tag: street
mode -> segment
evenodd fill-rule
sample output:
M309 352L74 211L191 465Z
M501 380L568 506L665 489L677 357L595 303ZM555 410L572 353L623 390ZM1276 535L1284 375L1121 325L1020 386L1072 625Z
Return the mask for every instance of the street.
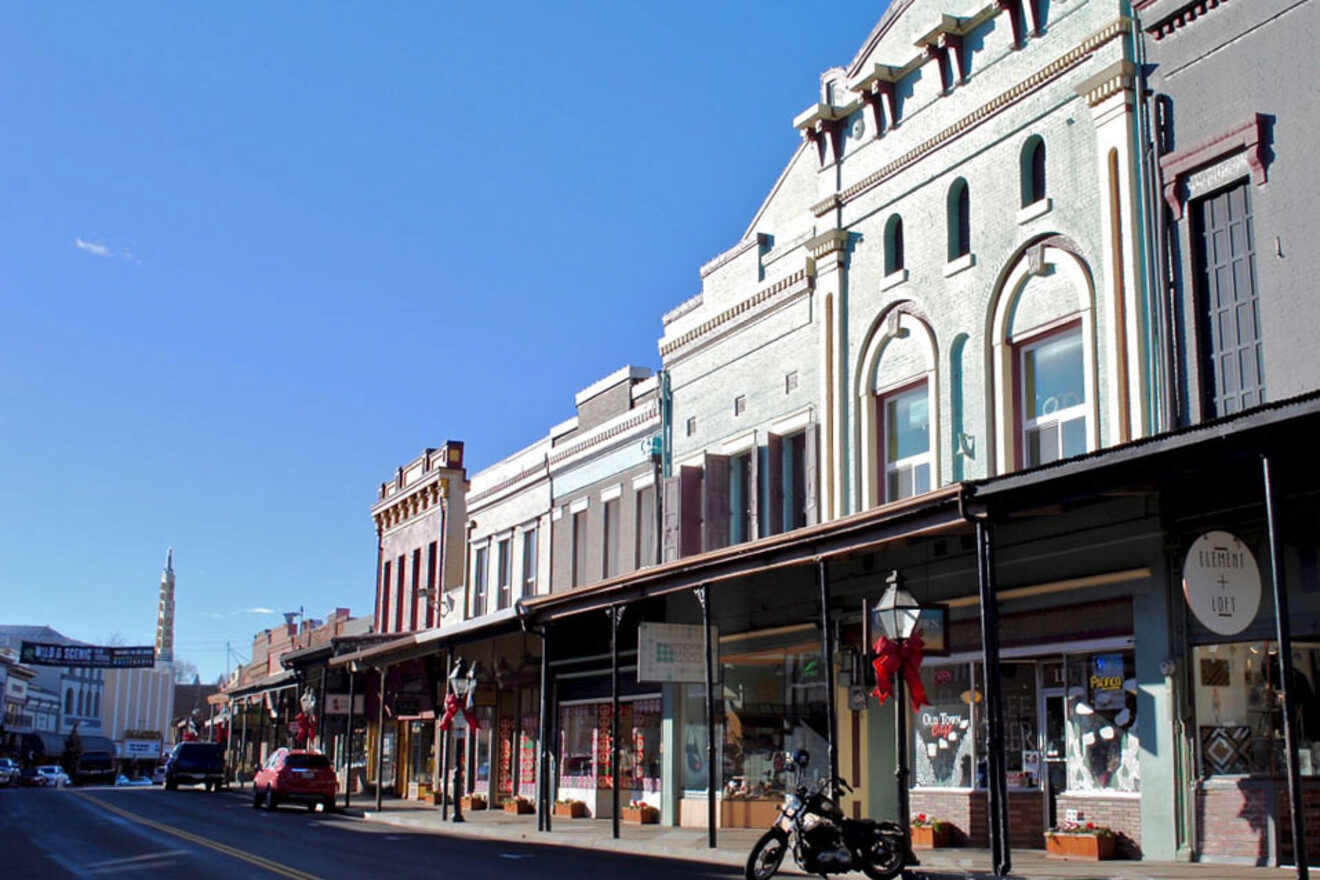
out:
M728 867L555 846L530 845L413 832L340 814L309 813L298 807L282 808L273 815L251 808L249 794L185 789L170 793L158 788L9 789L0 789L0 875L7 877L185 877L189 880L284 877L302 880L330 878L454 876L485 877L507 870L526 877L579 878L589 871L596 878L707 878L739 876L742 872Z

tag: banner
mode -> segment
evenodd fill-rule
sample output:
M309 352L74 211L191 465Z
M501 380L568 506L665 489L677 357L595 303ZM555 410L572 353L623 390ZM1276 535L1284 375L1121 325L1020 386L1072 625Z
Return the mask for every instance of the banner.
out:
M135 646L131 647L58 644L23 641L21 645L20 662L27 665L91 668L153 668L155 663L155 650L153 646Z

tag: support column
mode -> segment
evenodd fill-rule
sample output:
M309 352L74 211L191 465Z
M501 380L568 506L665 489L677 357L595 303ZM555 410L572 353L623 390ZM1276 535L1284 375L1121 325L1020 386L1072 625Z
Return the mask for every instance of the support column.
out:
M447 820L449 816L450 785L449 780L450 732L441 729L437 721L436 731L440 741L439 768L439 778L438 789L441 795L442 820ZM444 666L444 694L441 699L442 707L449 692L449 677L453 664L453 651L447 649ZM443 708L440 714L443 715Z
M355 686L355 675L353 669L348 667L348 709L346 717L345 738L345 779L344 805L347 810L351 803L353 744L353 733Z
M247 723L248 711L247 698L243 697L241 700L243 710L242 721L242 736L239 757L235 774L239 789L242 790L243 782L241 773L246 762L246 756L248 748Z
M328 665L321 667L319 695L317 707L317 746L319 751L325 753L324 732L326 681L328 674Z
M715 707L714 693L708 586L703 584L695 589L695 594L701 607L703 631L705 685L706 693L706 716L708 741L707 754L708 784L708 846L713 849L717 847L716 812L716 759L714 715Z
M821 333L822 436L819 472L821 522L836 519L845 512L847 434L845 348L846 276L848 233L841 229L831 229L809 240L806 244L814 266L815 286L814 309L819 309Z
M821 606L821 614L823 667L825 671L827 691L827 725L828 763L830 778L830 786L837 800L840 792L834 791L834 780L838 778L838 727L835 695L834 646L829 607L830 603L830 592L826 559L819 559L817 563L818 578Z
M537 778L538 800L538 830L549 832L551 828L552 805L550 796L548 731L549 693L549 673L550 623L546 622L542 630L538 733L538 759Z
M979 520L976 524L978 575L981 621L982 655L986 692L988 777L987 782L990 839L994 874L1002 878L1011 871L1005 755L1004 751L1002 682L999 655L999 629L993 553L993 534L987 521Z
M383 782L382 777L385 739L384 734L384 707L386 692L386 686L387 666L381 666L376 668L379 678L378 701L378 722L376 768L375 776L376 786L376 810L380 812L382 808L383 790Z
M622 607L612 605L608 610L611 628L611 698L612 706L610 736L610 749L612 796L612 837L617 840L620 835L620 804L619 785L620 785L618 732L619 708L619 674L618 631L623 611Z

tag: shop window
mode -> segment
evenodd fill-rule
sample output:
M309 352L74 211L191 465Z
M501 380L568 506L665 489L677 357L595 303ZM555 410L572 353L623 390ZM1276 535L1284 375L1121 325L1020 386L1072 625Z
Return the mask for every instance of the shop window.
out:
M1023 148L1020 161L1021 207L1027 207L1046 197L1046 187L1045 146L1042 138L1038 135L1034 135L1028 139Z
M511 574L512 560L511 539L505 539L497 542L497 609L503 609L509 606L511 599Z
M537 561L538 551L538 529L534 526L524 531L522 539L522 579L523 583L522 596L527 597L533 596L536 591Z
M1019 353L1020 393L1021 397L1023 466L1030 467L1085 453L1087 449L1087 406L1084 375L1083 341L1080 326L1075 326L1022 346Z
M931 456L929 390L924 380L920 385L881 398L878 409L881 419L880 434L884 439L884 462L885 500L890 502L931 491Z
M729 461L729 544L737 544L756 538L756 469L754 465L755 449L749 452L731 457Z
M971 664L961 663L956 665L922 666L921 675L929 703L911 716L913 733L912 784L917 787L945 787L970 788L974 785L977 755L975 734L979 720L979 693L972 689Z
M884 237L885 259L885 272L887 276L898 272L905 268L904 251L903 226L901 215L893 214L886 223Z
M968 186L965 180L958 178L950 188L947 197L947 238L948 242L947 259L952 262L969 254L971 250L970 241L970 200Z
M606 579L618 574L620 569L619 551L620 541L620 500L616 498L605 502L603 506L603 529L602 574Z
M1069 791L1115 791L1134 792L1140 789L1140 747L1136 729L1137 695L1134 658L1131 650L1072 657L1068 660L1066 703L1067 787Z
M491 707L478 707L475 711L479 726L473 737L475 741L473 777L473 791L485 794L489 797L490 793L492 741L494 733L492 729L493 711Z
M486 608L487 557L487 547L482 547L475 549L472 574L472 582L473 606L472 613L474 617L484 615Z

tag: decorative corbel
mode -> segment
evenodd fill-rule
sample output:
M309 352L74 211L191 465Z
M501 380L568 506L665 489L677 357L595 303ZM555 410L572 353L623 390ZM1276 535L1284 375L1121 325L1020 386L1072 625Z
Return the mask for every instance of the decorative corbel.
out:
M960 85L965 85L967 81L965 76L964 39L962 34L946 31L939 35L939 45L953 69L950 71L953 81ZM946 82L946 91L952 85ZM941 69L943 74L944 67L942 64Z
M1022 0L997 0L999 8L1008 14L1013 33L1013 49L1020 49L1025 45L1026 39L1023 16Z
M1023 0L1025 6L1031 18L1031 35L1035 37L1039 37L1043 35L1044 16L1037 0Z

